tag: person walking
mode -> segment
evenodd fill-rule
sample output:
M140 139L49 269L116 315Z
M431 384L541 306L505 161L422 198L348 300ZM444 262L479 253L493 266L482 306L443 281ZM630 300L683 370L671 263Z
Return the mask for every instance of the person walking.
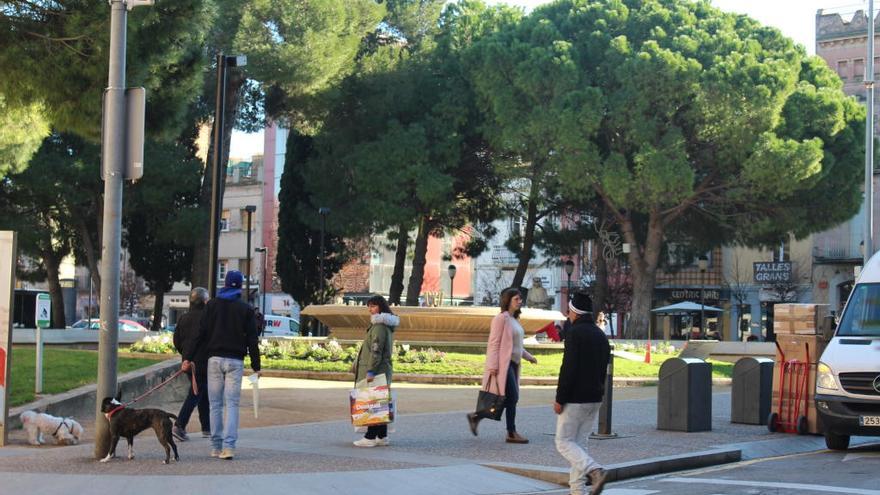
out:
M195 408L198 407L198 414L201 427L202 437L206 438L210 437L210 415L207 386L207 363L208 359L206 350L203 346L195 351L192 369L186 372L190 375L195 375L196 391L190 386L187 396L180 408L172 432L175 438L180 441L185 441L189 439L186 431L189 420ZM189 298L189 310L179 318L173 336L174 347L183 358L188 350L195 348L199 333L199 328L206 304L209 298L209 293L205 288L196 287L191 290Z
M520 291L516 288L508 288L503 290L500 296L500 313L492 319L488 341L481 389L506 397L504 403L507 434L506 443L527 444L528 439L520 435L516 429L515 421L519 390L520 365L522 358L536 365L538 360L524 349L524 330L518 320L523 300ZM478 424L482 417L475 412L467 415L470 430L476 437Z
M595 323L592 316L592 302L589 295L577 291L569 302L568 318L571 323L564 342L564 354L559 374L556 396L553 407L557 417L555 444L558 451L572 465L569 482L572 495L582 495L586 493L586 483L589 478L591 488L590 495L601 494L606 478L606 470L590 456L586 447L586 438L595 423L603 397L610 353L610 348L606 335ZM583 446L577 442L583 438Z
M203 345L208 358L207 368L212 452L210 456L228 460L233 459L238 434L239 418L239 403L245 356L249 354L253 371L259 376L261 368L254 308L241 300L242 273L233 269L226 274L224 288L219 291L218 296L207 303L194 348L186 350L183 370L188 370Z
M370 315L370 324L366 331L366 335L353 366L356 384L365 379L370 383L378 374L384 374L390 388L393 372L392 367L393 333L400 322L399 317L393 314L387 301L381 295L374 295L368 299L367 304ZM387 435L388 428L386 424L368 427L364 437L353 442L354 446L361 447L389 446Z

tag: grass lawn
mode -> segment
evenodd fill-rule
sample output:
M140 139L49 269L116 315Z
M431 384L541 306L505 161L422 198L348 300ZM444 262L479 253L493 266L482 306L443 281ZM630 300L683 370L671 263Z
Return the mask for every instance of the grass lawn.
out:
M481 375L483 371L484 354L447 353L444 361L439 363L403 363L396 361L392 364L396 373L467 375ZM324 371L347 372L350 367L350 363L338 362L320 362L297 359L265 359L261 365L266 369ZM615 358L614 377L657 377L661 363L675 355L664 355L653 353L651 365L640 361L631 361L620 358ZM524 361L522 367L522 375L540 377L557 376L562 360L562 352L537 354L538 364L534 365ZM733 364L721 362L713 362L713 377L731 377Z
M84 385L96 382L98 362L98 351L63 349L45 347L43 353L43 393L48 394L60 393ZM12 355L11 384L9 406L12 407L34 401L35 361L35 346L13 346ZM157 363L156 359L130 358L119 356L117 368L120 375L124 373Z

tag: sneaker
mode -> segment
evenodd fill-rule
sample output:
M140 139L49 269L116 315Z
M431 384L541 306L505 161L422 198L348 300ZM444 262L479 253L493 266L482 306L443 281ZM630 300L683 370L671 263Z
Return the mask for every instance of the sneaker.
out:
M188 440L189 438L186 432L183 428L178 425L174 425L172 429L172 434L174 438L179 441L184 442Z
M376 446L388 446L391 444L390 443L387 436L383 438L376 438L375 441Z
M598 468L590 472L588 476L590 479L590 484L591 488L590 495L597 495L601 494L604 485L606 481L607 475L606 469Z
M234 449L230 448L224 448L220 453L218 457L221 459L228 460L232 460L234 456Z
M529 443L529 440L523 437L516 432L508 432L506 439L506 443L525 444Z
M202 438L210 438L211 436L211 432L209 431L202 431L201 434Z
M360 447L374 447L378 445L377 439L362 438L353 442L353 445Z
M473 435L478 436L477 429L480 419L476 413L468 413L467 418L470 430Z
M212 449L210 455L213 458L219 457L221 454L221 450L219 449Z

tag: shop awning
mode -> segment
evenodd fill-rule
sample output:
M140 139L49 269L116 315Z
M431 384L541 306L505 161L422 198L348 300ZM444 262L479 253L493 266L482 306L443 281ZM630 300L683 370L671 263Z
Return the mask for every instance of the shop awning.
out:
M651 311L658 314L673 315L682 315L702 312L715 312L720 313L725 310L713 306L705 305L688 301L684 301L678 303L653 309Z

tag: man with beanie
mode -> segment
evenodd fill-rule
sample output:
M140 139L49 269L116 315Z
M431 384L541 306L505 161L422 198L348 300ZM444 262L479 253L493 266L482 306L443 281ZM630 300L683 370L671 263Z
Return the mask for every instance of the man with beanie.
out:
M572 464L570 482L571 495L582 495L586 493L586 485L589 478L591 489L590 494L597 495L601 493L606 479L606 470L589 456L586 446L586 438L595 423L603 397L610 352L608 340L604 333L594 322L591 298L586 293L575 292L569 303L568 319L571 323L564 342L564 353L559 375L554 411L558 414L555 441L558 452ZM577 443L582 438L585 445Z
M233 270L226 274L224 288L220 290L216 297L207 303L204 316L201 321L199 335L194 349L186 351L183 369L187 371L198 350L204 348L208 358L207 371L212 451L210 456L228 460L233 460L239 422L239 402L245 355L249 354L253 371L259 376L260 360L255 313L252 307L241 300L241 290L243 278L241 272ZM227 413L224 421L224 406Z
M191 386L178 414L172 432L175 438L180 441L188 441L186 429L193 410L197 407L201 427L202 437L210 437L210 418L207 385L207 353L204 346L197 349L195 344L199 334L201 321L209 295L207 289L200 287L196 287L191 290L189 298L189 310L178 319L173 338L175 349L184 357L190 349L196 349L193 364L194 369L188 372L195 375L196 391Z

